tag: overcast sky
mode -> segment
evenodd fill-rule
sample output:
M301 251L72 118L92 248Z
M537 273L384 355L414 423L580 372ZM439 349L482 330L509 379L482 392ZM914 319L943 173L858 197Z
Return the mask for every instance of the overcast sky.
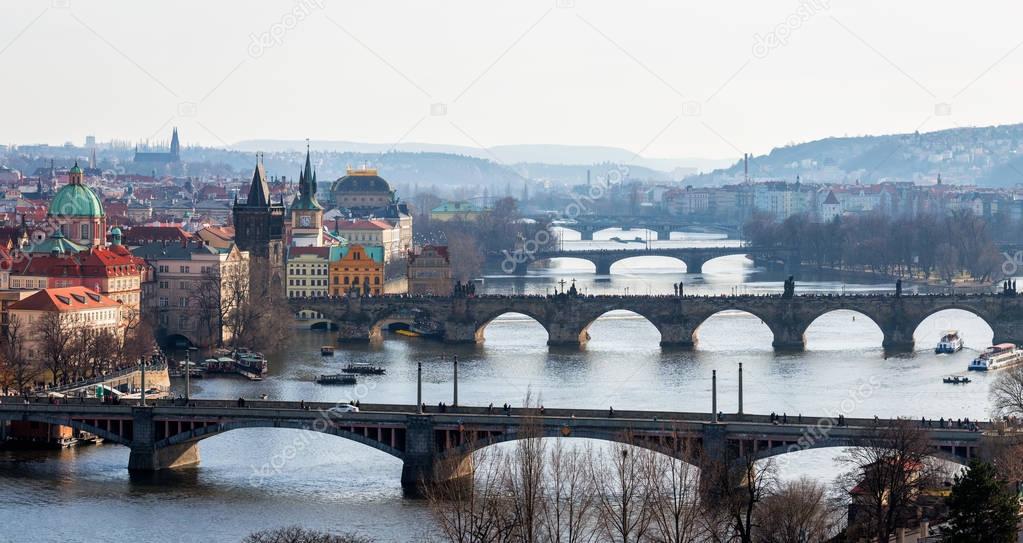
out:
M1023 104L1023 4L1016 2L855 1L658 2L567 0L497 2L383 1L114 1L46 0L6 2L0 10L0 141L7 143L79 143L90 133L101 139L167 139L172 124L180 127L184 144L224 145L247 139L329 139L384 143L421 142L484 146L527 143L613 145L652 157L730 157L828 136L927 131L950 127L1021 122Z

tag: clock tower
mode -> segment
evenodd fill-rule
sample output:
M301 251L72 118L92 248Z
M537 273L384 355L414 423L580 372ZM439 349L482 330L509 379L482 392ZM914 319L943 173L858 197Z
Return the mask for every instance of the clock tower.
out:
M299 183L299 195L292 204L291 211L291 246L323 246L323 233L322 224L323 208L317 200L316 195L317 186L316 175L312 170L310 152L307 144L307 153L304 168L300 174Z

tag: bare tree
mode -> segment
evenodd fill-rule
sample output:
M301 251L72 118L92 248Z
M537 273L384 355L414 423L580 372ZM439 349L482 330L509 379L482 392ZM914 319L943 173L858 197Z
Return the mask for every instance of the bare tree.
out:
M913 422L901 419L876 428L862 446L849 449L841 460L852 468L842 478L846 488L854 488L853 507L856 511L849 533L885 541L889 540L896 528L905 524L919 495L932 482L936 467L929 460L930 447L927 433Z
M372 543L373 539L354 534L343 534L339 535L305 529L297 526L292 526L281 528L264 530L253 533L246 537L242 543Z
M440 531L446 540L457 543L512 542L513 520L508 512L504 488L503 475L499 469L503 462L502 457L494 448L473 452L466 467L464 458L450 458L443 461L437 466L438 472L445 475L456 472L467 473L464 478L444 480L423 487L424 493Z
M607 454L596 454L591 451L589 469L594 491L598 518L597 523L603 541L612 541L624 543L641 541L650 528L651 516L649 497L644 467L646 463L645 455L650 452L627 444L632 441L627 436L624 442L614 442Z
M505 493L509 501L509 508L513 518L513 536L515 540L525 543L534 543L541 540L541 510L546 499L545 492L545 479L548 475L547 468L546 444L543 438L542 424L535 416L535 407L528 392L524 406L532 416L527 416L521 423L519 429L519 438L515 443L515 450L505 460L500 467L504 476Z
M594 523L595 501L593 484L587 470L588 465L586 455L579 447L568 447L563 439L558 439L549 450L548 458L549 476L540 514L543 531L543 541L550 543L587 543L595 539Z
M678 441L671 451L672 455L652 453L647 454L647 461L645 466L653 527L648 537L652 541L660 543L687 543L701 540L704 535L703 511L699 494L699 470L692 462L695 457L687 441Z
M1023 366L1014 366L1001 373L991 386L989 392L995 416L1007 417L1023 417Z
M1 384L5 393L12 389L20 393L25 393L39 372L39 368L26 348L25 336L27 332L24 325L16 316L12 315L4 332L3 340L0 344L0 374Z
M776 491L765 498L756 513L759 529L755 540L761 543L809 543L829 540L838 533L840 526L840 509L828 499L826 486L817 481L806 477L780 484Z
M704 498L707 503L707 512L710 530L714 533L710 536L715 540L736 540L746 543L752 543L759 527L757 523L757 511L761 504L776 488L776 467L772 459L760 460L751 452L740 456L735 463L728 463L711 459L704 459L704 469L712 471L706 479L709 483L704 490Z
M74 321L78 320L73 316L63 316L57 312L45 312L35 321L32 332L37 344L36 352L42 365L50 374L55 383L65 383L69 378L70 365L74 358L75 339L74 328Z

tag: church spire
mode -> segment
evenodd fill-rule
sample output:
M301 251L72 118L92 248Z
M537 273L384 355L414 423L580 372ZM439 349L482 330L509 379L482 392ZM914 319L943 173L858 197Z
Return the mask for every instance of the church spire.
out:
M292 205L292 209L311 210L323 210L316 198L316 176L311 165L311 155L307 139L307 153L305 161L304 168L300 173L299 182L299 196Z
M270 205L270 189L266 177L261 155L257 153L257 162L254 171L248 194L248 198L245 206L252 207L256 206L261 207L266 207Z

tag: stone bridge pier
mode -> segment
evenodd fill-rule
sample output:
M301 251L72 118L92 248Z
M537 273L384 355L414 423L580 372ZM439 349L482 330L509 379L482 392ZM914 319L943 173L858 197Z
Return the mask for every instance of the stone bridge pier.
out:
M410 415L406 424L405 450L401 475L401 484L407 496L422 497L427 487L433 487L442 490L456 490L472 484L473 459L471 454L461 454L450 450L446 455L440 452L451 444L438 442L438 433L429 416L423 415Z
M156 429L153 418L153 407L134 407L132 411L132 438L129 446L130 450L128 466L129 471L155 471L165 469L194 466L199 464L199 451L197 442L189 442L159 446L156 439Z

